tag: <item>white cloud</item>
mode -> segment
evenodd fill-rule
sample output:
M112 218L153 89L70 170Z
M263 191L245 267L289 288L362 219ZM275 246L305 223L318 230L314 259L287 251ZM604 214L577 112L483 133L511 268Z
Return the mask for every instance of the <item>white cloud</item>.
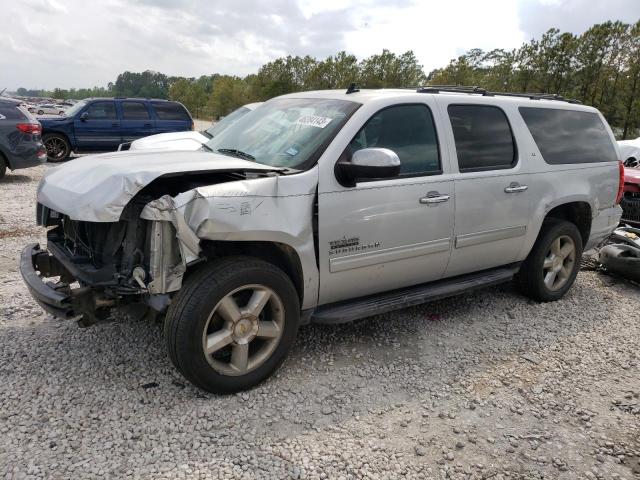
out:
M440 66L469 48L512 48L552 26L569 29L584 29L594 23L612 18L640 17L638 0L513 0L460 0L445 2L427 2L419 0L355 0L348 2L333 0L237 0L231 2L214 2L203 0L64 0L24 0L3 5L3 17L12 19L0 30L0 88L42 88L105 85L124 70L139 71L150 69L173 75L197 76L216 72L243 75L254 72L263 64L282 55L309 55L322 57L345 50L362 58L387 48L397 53L412 49L428 71Z

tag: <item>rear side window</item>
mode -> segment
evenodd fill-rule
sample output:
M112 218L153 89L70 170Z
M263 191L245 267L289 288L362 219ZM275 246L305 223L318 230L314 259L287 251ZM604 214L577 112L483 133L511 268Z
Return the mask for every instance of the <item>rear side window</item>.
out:
M485 105L449 105L448 112L454 135L459 168L460 172L468 172L512 168L516 162L516 150L514 138L507 118L504 112L498 107Z
M180 104L172 102L152 102L153 107L155 110L159 120L183 120L190 121L191 119L186 109Z
M89 105L86 111L88 114L88 118L94 120L106 120L117 119L117 116L115 108L115 103L111 101L105 101L103 102L95 102Z
M7 103L0 103L0 120L23 120L27 119L26 115L20 110L17 104L16 105Z
M356 135L350 144L351 152L366 148L386 148L396 152L401 162L401 175L410 175L441 173L437 136L431 112L426 105L413 105L399 105L386 108L373 115Z
M519 110L537 146L545 161L549 164L565 164L616 161L617 155L611 139L599 115L593 112L546 108L520 107Z
M145 104L141 102L131 102L127 101L122 103L123 115L123 119L128 120L146 120L150 118L149 112L148 112Z

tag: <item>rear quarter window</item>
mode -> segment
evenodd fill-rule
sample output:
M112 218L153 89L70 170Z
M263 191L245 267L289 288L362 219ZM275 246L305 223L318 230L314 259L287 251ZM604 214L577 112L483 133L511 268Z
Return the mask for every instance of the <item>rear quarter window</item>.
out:
M185 107L178 103L170 102L152 102L152 106L156 113L159 120L181 120L190 121L191 117Z
M598 114L593 112L547 108L520 107L519 110L544 160L549 164L567 164L617 161L616 151L605 125Z
M29 118L21 111L18 105L10 104L0 103L0 120L25 120Z

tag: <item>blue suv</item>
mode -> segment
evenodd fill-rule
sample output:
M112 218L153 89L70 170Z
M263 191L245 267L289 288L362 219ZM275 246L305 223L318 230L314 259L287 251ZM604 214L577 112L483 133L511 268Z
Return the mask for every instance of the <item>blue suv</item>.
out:
M150 135L162 133L193 130L193 121L187 109L179 102L157 99L129 98L93 98L78 102L66 112L63 118L39 118L42 128L42 139L46 149L48 160L54 162L62 161L68 158L71 152L98 152L115 151L121 143L128 142Z

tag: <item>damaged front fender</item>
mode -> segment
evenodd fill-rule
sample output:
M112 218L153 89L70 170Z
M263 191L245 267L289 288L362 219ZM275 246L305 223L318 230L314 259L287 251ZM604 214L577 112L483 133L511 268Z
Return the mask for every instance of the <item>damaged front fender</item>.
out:
M302 268L304 291L302 308L310 308L316 305L318 288L318 272L315 257L313 230L314 205L318 178L317 167L306 172L288 176L276 175L249 179L196 188L174 196L165 195L147 204L142 211L141 218L154 221L154 225L169 222L174 227L184 267L199 257L202 240L221 241L261 241L281 243L290 246L298 255ZM156 272L164 277L165 289L169 285L176 286L182 275L179 269L158 266ZM154 227L165 239L167 235L162 226ZM165 260L165 266L172 262ZM163 267L165 273L159 273Z

